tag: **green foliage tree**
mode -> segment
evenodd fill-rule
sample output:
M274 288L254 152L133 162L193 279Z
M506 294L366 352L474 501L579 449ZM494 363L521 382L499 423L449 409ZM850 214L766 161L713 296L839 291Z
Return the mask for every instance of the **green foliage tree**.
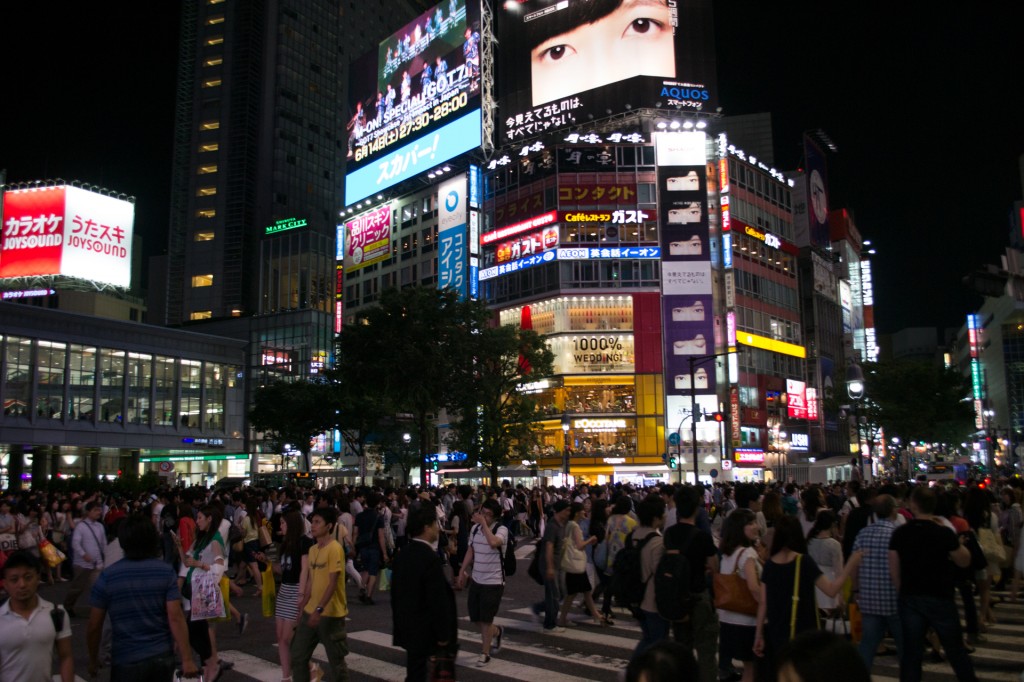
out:
M871 429L884 428L887 438L899 437L902 442L917 441L941 444L944 449L955 449L975 430L973 406L969 399L971 389L969 380L954 369L927 362L908 360L895 360L863 365L866 388L864 411Z
M517 386L549 376L553 373L553 355L537 332L510 326L480 326L470 335L468 352L461 357L461 364L451 377L453 391L447 405L450 430L447 441L450 448L467 453L468 462L479 462L489 470L492 485L497 485L498 471L509 463L510 456L517 452L525 456L537 439L534 421L537 415L537 402L529 395L524 395Z
M310 471L311 440L321 433L333 429L336 423L336 388L332 382L299 380L293 382L277 381L257 389L250 415L250 422L254 429L261 432L283 458L285 445L290 445L301 453L300 470Z

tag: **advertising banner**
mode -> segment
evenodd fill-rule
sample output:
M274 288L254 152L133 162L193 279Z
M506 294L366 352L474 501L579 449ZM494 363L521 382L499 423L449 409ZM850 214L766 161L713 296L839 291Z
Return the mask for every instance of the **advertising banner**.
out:
M4 194L2 231L0 237L0 278L59 275L126 288L130 286L134 203L72 186L59 186L39 189L9 191Z
M344 235L344 268L347 273L391 257L391 223L392 211L390 205L385 205L357 217L345 223Z
M559 201L560 205L573 204L583 204L589 206L606 206L635 205L637 201L636 197L637 187L635 183L619 182L613 183L583 184L568 184L560 183L558 187Z
M346 172L345 203L350 204L480 145L481 139L480 6L478 0L451 0L437 5L407 24L380 43L377 49L355 60L350 67L349 110L345 133L348 141Z
M501 50L497 52L499 68L501 144L532 138L594 119L640 107L677 108L688 111L715 111L717 103L711 0L634 0L597 2L593 0L520 0L495 6L496 30Z
M469 292L468 249L467 176L461 175L447 181L440 186L438 198L439 211L438 224L438 289L451 288L458 292L461 298L465 299Z
M830 246L830 237L828 219L829 205L826 157L818 145L805 135L804 140L806 195L808 206L807 216L809 241L812 246L826 247Z
M716 394L716 365L705 357L715 354L715 328L713 312L713 282L710 245L708 187L705 143L707 137L702 133L660 133L655 136L658 167L657 171L662 265L662 306L665 352L665 395ZM695 357L701 358L699 364L690 360Z

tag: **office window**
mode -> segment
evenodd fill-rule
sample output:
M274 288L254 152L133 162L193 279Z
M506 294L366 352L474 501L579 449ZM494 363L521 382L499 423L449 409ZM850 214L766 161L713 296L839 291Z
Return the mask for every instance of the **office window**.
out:
M207 18L206 23L208 25L217 25L225 22L224 15L214 15Z
M183 359L180 363L181 399L179 412L181 425L191 428L199 428L201 415L200 408L201 384L202 380L201 371L201 362Z
M61 419L64 411L63 395L64 389L64 368L66 353L66 344L39 340L38 345L38 352L37 375L38 379L36 412L39 417L48 417L52 419Z
M192 288L213 286L213 274L202 274L200 275L196 275L191 278Z
M216 195L217 191L217 187L209 186L207 187L201 187L197 189L196 196L209 196Z
M216 216L216 210L211 208L209 209L198 209L195 214L197 218L212 218Z
M203 63L204 67L209 67L221 65L223 63L223 59L221 56L217 56L206 59Z
M126 413L127 423L134 424L148 425L150 418L150 389L152 382L152 356L147 354L128 353L128 408Z
M177 382L176 361L173 357L156 356L154 368L153 379L155 394L154 412L155 424L167 426L173 425L176 411Z
M220 78L215 78L213 79L208 79L202 82L202 87L205 88L217 87L221 85L222 81Z
M201 123L199 129L202 131L219 129L220 125L218 120L209 120ZM202 151L208 151L207 149Z
M100 349L100 368L101 372L100 395L100 422L122 423L124 411L125 359L125 351L113 349Z
M222 44L224 41L223 36L211 36L205 40L205 46L213 46Z
M197 231L194 235L194 241L198 242L211 241L215 239L215 231Z
M190 320L199 320L212 319L212 311L208 310L202 311L193 311L190 315Z
M69 418L88 421L94 421L94 392L96 372L97 352L96 348L72 344L69 348L70 357L69 372L69 385L70 397Z
M219 147L219 143L216 142L200 144L198 150L200 153L218 151ZM213 129L211 128L201 128L202 129Z
M201 175L208 174L216 173L218 170L218 166L215 164L209 164L198 167L197 174Z

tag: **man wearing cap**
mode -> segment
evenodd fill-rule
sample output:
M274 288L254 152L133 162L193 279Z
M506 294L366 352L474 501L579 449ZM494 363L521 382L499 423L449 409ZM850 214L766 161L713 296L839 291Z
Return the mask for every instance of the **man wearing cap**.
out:
M557 633L564 632L565 628L557 625L557 618L562 597L558 572L565 529L569 514L570 504L567 500L559 499L553 505L553 514L546 526L543 538L537 546L536 552L542 552L541 565L544 576L544 600L532 606L533 613L539 618L541 612L544 612L544 633Z

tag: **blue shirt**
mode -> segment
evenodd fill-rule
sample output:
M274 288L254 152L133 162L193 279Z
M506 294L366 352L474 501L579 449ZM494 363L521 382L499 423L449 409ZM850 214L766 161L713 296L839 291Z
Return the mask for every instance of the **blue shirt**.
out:
M90 606L107 610L112 626L112 658L115 665L128 665L173 652L173 640L167 613L167 602L181 599L175 572L171 566L159 559L132 560L122 559L103 571L92 588Z
M862 551L862 559L858 570L859 590L857 601L862 613L876 615L892 615L897 613L898 594L890 573L888 558L891 537L896 528L895 522L887 520L880 520L863 528L858 534L853 545L853 552Z

